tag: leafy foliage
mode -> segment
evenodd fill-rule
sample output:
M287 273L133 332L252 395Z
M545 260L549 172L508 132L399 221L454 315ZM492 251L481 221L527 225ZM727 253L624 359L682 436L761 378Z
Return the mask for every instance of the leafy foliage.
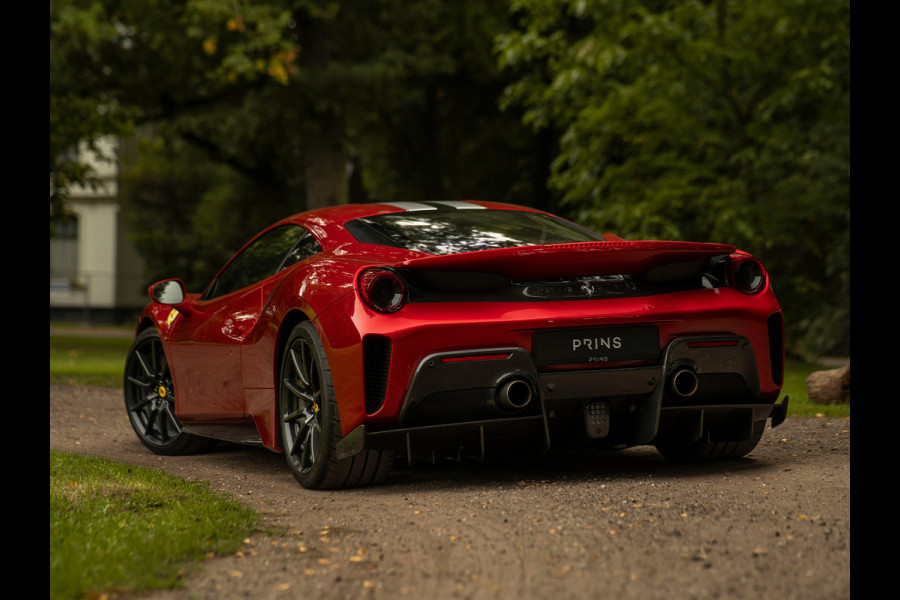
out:
M50 29L60 65L71 66L81 59L93 75L88 90L109 97L128 109L146 142L132 148L125 164L123 188L127 214L139 230L136 241L154 276L180 275L201 287L235 248L257 230L260 218L275 213L282 216L326 203L474 197L546 205L543 181L545 155L515 112L501 113L496 101L506 82L492 54L493 37L506 27L506 2L473 0L369 1L271 0L247 4L220 0L151 0L139 3L104 0L89 3L61 0L58 6L97 28L109 23L108 36L79 47L64 29ZM200 220L206 228L194 236L191 228Z
M131 226L132 242L145 259L145 276L149 282L175 276L182 278L189 291L201 292L226 260L259 230L286 215L301 210L279 187L256 182L225 165L209 159L204 153L179 138L162 135L141 140L126 156L127 167L121 175L122 202L125 214Z
M81 8L73 2L62 1L50 3L50 52L49 157L51 217L65 215L65 202L74 186L96 186L96 179L88 166L77 159L73 151L81 146L95 152L101 159L112 160L116 157L106 155L98 143L103 136L124 134L130 131L132 112L120 104L115 96L97 82L109 75L102 69L97 69L95 63L99 49L114 43L118 36L115 25L102 18L102 9L98 4Z
M849 2L845 0L418 0L268 0L246 3L217 0L148 0L144 2L56 0L51 5L51 188L60 207L70 184L89 182L90 174L70 157L73 144L139 128L147 142L133 148L123 178L127 214L138 230L136 241L156 278L181 275L193 290L203 286L222 262L269 218L329 203L478 197L515 202L557 211L593 228L631 237L730 242L761 257L769 268L786 312L790 348L813 353L849 351Z
M560 148L548 183L583 222L633 237L708 240L732 243L761 257L768 264L785 308L794 345L817 352L849 351L849 2L838 0L676 2L601 0L515 0L512 4L519 26L498 37L496 46L501 64L519 77L506 89L505 104L525 107L525 119L533 128L558 130Z

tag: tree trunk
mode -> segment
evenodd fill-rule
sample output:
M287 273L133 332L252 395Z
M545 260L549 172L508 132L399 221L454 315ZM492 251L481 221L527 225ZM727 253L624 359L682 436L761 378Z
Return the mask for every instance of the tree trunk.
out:
M348 203L347 154L342 144L338 141L337 137L326 131L309 133L305 143L305 157L306 205L308 210Z
M343 118L338 109L313 110L311 118L318 125L315 129L305 133L304 150L304 168L306 188L306 205L308 210L347 203L349 193L348 160L343 138ZM317 84L310 87L320 94L338 93L333 88L317 79L340 57L340 39L335 21L327 18L310 17L300 19L304 42L302 56L304 67Z

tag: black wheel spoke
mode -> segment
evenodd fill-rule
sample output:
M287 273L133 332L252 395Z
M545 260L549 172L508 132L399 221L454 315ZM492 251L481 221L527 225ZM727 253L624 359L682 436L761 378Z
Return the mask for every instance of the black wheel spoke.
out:
M304 439L301 459L301 465L304 467L311 467L315 462L317 455L317 450L314 438L314 428L308 428Z
M135 352L134 355L146 377L150 379L154 378L154 373L147 365L143 357L140 352ZM151 357L152 359L152 352Z
M166 411L161 407L155 410L155 418L154 418L157 431L164 442L169 440L171 436L168 434Z
M292 350L290 354L292 363L297 377L300 389L308 389L310 384L308 373L308 361L305 344L298 349Z
M309 447L310 465L314 464L318 457L321 447L321 434L318 422L314 420L308 430L307 441L307 446Z
M287 423L292 423L296 425L297 421L302 421L301 417L304 417L306 413L303 409L299 409L292 412L284 415L284 421Z
M177 418L174 414L174 408L172 404L167 402L164 407L163 411L165 415L166 422L171 430L175 431L175 435L181 434L181 427L180 423Z
M158 409L151 404L144 415L145 419L144 428L144 434L149 439L157 438L161 437L161 433L158 428Z
M156 373L160 373L161 370L157 364L158 357L157 352L157 345L155 341L151 341L150 348L150 353L152 362L153 372Z
M129 409L133 412L143 412L144 408L151 404L155 396L155 393L148 393L133 399L130 404Z
M284 383L288 390L295 396L299 398L306 403L311 403L315 401L314 395L310 392L308 387L302 384L301 380L295 380L285 379Z
M131 376L126 379L130 382L144 389L148 389L152 387L152 381L143 381Z

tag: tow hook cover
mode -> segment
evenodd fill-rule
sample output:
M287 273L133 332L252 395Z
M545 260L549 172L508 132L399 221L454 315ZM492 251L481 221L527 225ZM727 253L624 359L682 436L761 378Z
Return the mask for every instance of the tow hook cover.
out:
M595 439L606 437L609 433L610 417L609 405L604 402L592 402L585 405L585 426L588 437Z

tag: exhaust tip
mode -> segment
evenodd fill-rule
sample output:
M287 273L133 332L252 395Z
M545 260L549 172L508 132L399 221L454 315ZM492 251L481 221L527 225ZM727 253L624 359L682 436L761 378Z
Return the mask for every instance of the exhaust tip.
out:
M689 398L696 394L699 386L699 380L695 371L689 368L682 368L675 371L669 378L669 390L672 396L679 399Z
M502 384L498 389L497 400L499 405L506 409L519 410L525 408L531 403L533 396L532 387L525 379L512 379Z

